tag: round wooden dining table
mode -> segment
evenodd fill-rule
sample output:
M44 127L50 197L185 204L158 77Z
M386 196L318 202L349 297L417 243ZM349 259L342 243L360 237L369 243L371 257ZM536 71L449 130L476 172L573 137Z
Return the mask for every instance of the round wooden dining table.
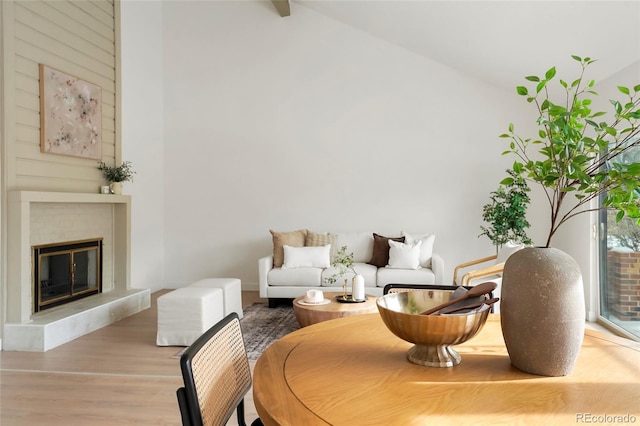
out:
M388 330L377 313L335 319L300 329L276 341L259 357L254 370L253 397L258 414L265 425L345 425L352 426L375 425L544 425L640 423L640 343L590 330L586 330L581 352L571 375L560 377L546 377L524 373L511 366L502 336L499 316L493 314L476 337L455 347L463 361L455 367L439 368L416 365L406 360L406 352L413 345L400 339Z

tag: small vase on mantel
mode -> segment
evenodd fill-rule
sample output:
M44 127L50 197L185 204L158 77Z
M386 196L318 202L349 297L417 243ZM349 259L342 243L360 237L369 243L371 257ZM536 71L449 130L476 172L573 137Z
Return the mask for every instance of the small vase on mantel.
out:
M579 264L570 256L557 248L527 247L509 256L504 266L501 295L501 325L505 342L512 365L522 371L533 374L545 376L565 376L571 373L580 351L584 335L585 318L584 290Z
M122 182L114 182L110 183L110 189L111 193L117 195L121 195L122 193L122 189L123 185Z

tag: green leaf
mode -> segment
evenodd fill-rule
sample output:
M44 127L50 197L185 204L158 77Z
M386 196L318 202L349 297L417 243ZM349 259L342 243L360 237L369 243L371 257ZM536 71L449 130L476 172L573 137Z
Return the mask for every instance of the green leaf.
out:
M556 74L556 69L555 67L551 67L545 74L545 79L547 80L551 80Z
M514 172L518 173L518 174L522 173L523 169L523 164L518 162L514 162L513 167Z
M541 108L542 111L548 110L546 109L549 107L550 103L546 98L542 103L540 108Z
M599 128L599 127L597 123L591 120L587 119L586 118L585 122L596 129L597 131Z
M629 89L627 87L621 86L617 86L618 89L621 93L629 95L630 93Z
M635 88L633 88L635 92L640 92L640 84L637 85L633 87Z
M620 210L616 215L616 222L620 222L624 217L625 214L624 210Z
M513 184L514 183L514 179L512 177L508 177L500 181L500 185L509 186Z
M514 130L514 127L513 123L510 123L508 129L512 134Z
M582 58L578 56L575 55L571 55L571 57L575 60L579 62L582 62Z
M526 87L522 86L517 86L517 93L520 95L524 96L528 95L528 91Z
M540 78L536 76L526 76L525 79L529 81L535 82L539 82L540 80Z
M547 82L546 80L542 80L536 87L536 92L539 93L545 86Z
M619 101L614 100L610 100L610 101L614 107L617 114L620 114L622 110L622 106Z

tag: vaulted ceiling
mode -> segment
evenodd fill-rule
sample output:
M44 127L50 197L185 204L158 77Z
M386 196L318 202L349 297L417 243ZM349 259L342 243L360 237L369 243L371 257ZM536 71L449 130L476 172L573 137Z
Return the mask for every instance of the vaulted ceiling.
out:
M557 1L535 0L486 1L378 0L290 0L291 15L287 19L295 19L296 7L305 7L413 52L475 76L492 84L510 90L524 82L523 76L541 75L551 66L557 66L559 75L568 80L576 76L578 69L569 55L588 56L599 60L590 68L589 77L600 80L612 75L640 59L640 0L622 1Z

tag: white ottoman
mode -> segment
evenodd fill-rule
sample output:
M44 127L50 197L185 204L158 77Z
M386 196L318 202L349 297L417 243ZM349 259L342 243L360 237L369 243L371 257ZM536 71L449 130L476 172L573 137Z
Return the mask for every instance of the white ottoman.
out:
M218 288L223 290L224 312L225 316L232 312L236 312L240 318L243 318L243 313L241 287L241 280L236 278L207 278L196 282L188 286L198 288L204 287L209 288Z
M207 288L185 287L170 292L157 298L158 315L157 326L157 346L189 346L201 335L224 317L223 292L220 288Z

